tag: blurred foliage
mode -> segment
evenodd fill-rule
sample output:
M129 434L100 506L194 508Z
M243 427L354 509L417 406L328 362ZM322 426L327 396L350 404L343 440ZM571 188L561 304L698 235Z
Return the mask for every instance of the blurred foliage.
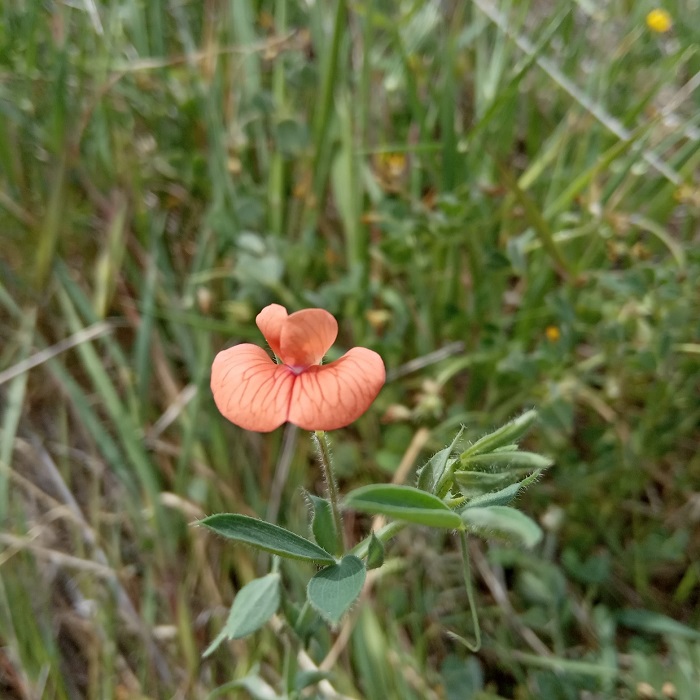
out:
M547 535L534 553L497 545L473 549L485 637L484 651L473 657L446 636L445 629L470 631L457 554L449 539L415 530L388 549L385 571L351 620L352 630L327 682L351 698L466 698L689 697L700 684L698 640L700 424L700 177L698 0L669 0L672 31L657 35L645 25L650 3L608 2L299 2L292 0L72 3L17 0L0 7L0 544L0 696L11 698L202 698L229 681L228 697L262 697L281 682L283 650L273 630L200 657L221 626L235 591L266 569L266 561L187 527L197 517L226 510L264 516L278 497L278 520L299 533L307 513L298 487L317 488L320 480L307 439L290 429L266 436L246 434L223 422L207 390L211 358L226 343L261 339L252 319L263 305L323 306L340 318L339 346L366 345L383 354L390 379L370 413L333 440L344 489L389 478L405 458L417 467L448 442L463 423L468 441L533 405L543 418L528 447L554 455L558 464L518 505L541 521ZM307 650L307 672L328 654L336 637L320 627ZM285 580L301 591L313 570L283 567Z

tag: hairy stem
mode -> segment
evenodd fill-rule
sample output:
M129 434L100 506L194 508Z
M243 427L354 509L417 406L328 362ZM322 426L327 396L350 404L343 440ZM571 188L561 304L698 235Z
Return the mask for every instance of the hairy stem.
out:
M345 535L340 508L338 491L330 453L330 448L328 439L324 431L314 431L313 438L323 472L336 529L340 536L343 546L343 553L346 548Z

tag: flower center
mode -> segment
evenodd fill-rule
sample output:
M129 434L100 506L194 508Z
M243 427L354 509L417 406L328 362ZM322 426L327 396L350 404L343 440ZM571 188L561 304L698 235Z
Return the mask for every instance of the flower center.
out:
M293 374L298 375L302 373L306 368L305 366L298 366L286 365L286 366Z

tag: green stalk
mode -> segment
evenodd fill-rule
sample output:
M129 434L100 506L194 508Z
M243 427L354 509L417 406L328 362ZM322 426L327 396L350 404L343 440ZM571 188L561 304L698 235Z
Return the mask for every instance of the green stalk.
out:
M460 530L460 542L463 566L463 574L469 605L475 632L475 640L473 644L467 640L452 633L450 635L461 640L463 644L474 653L478 652L481 647L481 634L480 627L473 590L470 559L468 548L467 534L464 530Z
M0 523L4 520L8 511L12 458L16 437L20 423L25 399L28 375L26 371L14 377L5 394L5 406L0 421ZM35 336L37 313L36 308L30 308L25 311L17 337L20 348L19 358L24 361L31 353Z
M272 232L279 236L283 233L284 218L283 214L285 205L284 197L285 187L285 177L284 160L281 151L277 147L271 154L268 183L269 225ZM278 118L287 114L285 83L285 57L283 52L276 60L273 75L273 94L275 103L278 110ZM278 35L282 36L287 29L287 0L277 0L275 7L275 25Z
M343 553L346 549L345 536L339 501L339 496L331 459L328 439L324 431L316 431L313 435L313 439L322 468L327 489L329 502L330 502L336 529L340 536L343 546Z

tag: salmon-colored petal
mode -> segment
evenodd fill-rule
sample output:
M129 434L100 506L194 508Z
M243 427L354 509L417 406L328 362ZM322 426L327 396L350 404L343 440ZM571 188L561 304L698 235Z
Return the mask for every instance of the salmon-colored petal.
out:
M318 365L337 337L338 329L337 321L330 313L322 309L315 308L298 311L288 316L282 327L280 340L281 358L286 365L297 368L302 368Z
M213 363L211 377L211 387L216 405L221 413L231 422L245 429L261 432L269 432L288 420L288 412L295 376L286 366L275 364L265 350L257 346L248 343L238 345L218 353Z
M339 359L327 365L310 367L296 377L292 391L288 420L304 430L333 430L348 425L364 413L369 407L385 382L385 368L380 355L368 349L359 347L352 349Z
M274 353L281 358L280 345L280 339L281 331L288 317L286 308L278 304L271 304L262 309L256 318L256 324L264 336Z

